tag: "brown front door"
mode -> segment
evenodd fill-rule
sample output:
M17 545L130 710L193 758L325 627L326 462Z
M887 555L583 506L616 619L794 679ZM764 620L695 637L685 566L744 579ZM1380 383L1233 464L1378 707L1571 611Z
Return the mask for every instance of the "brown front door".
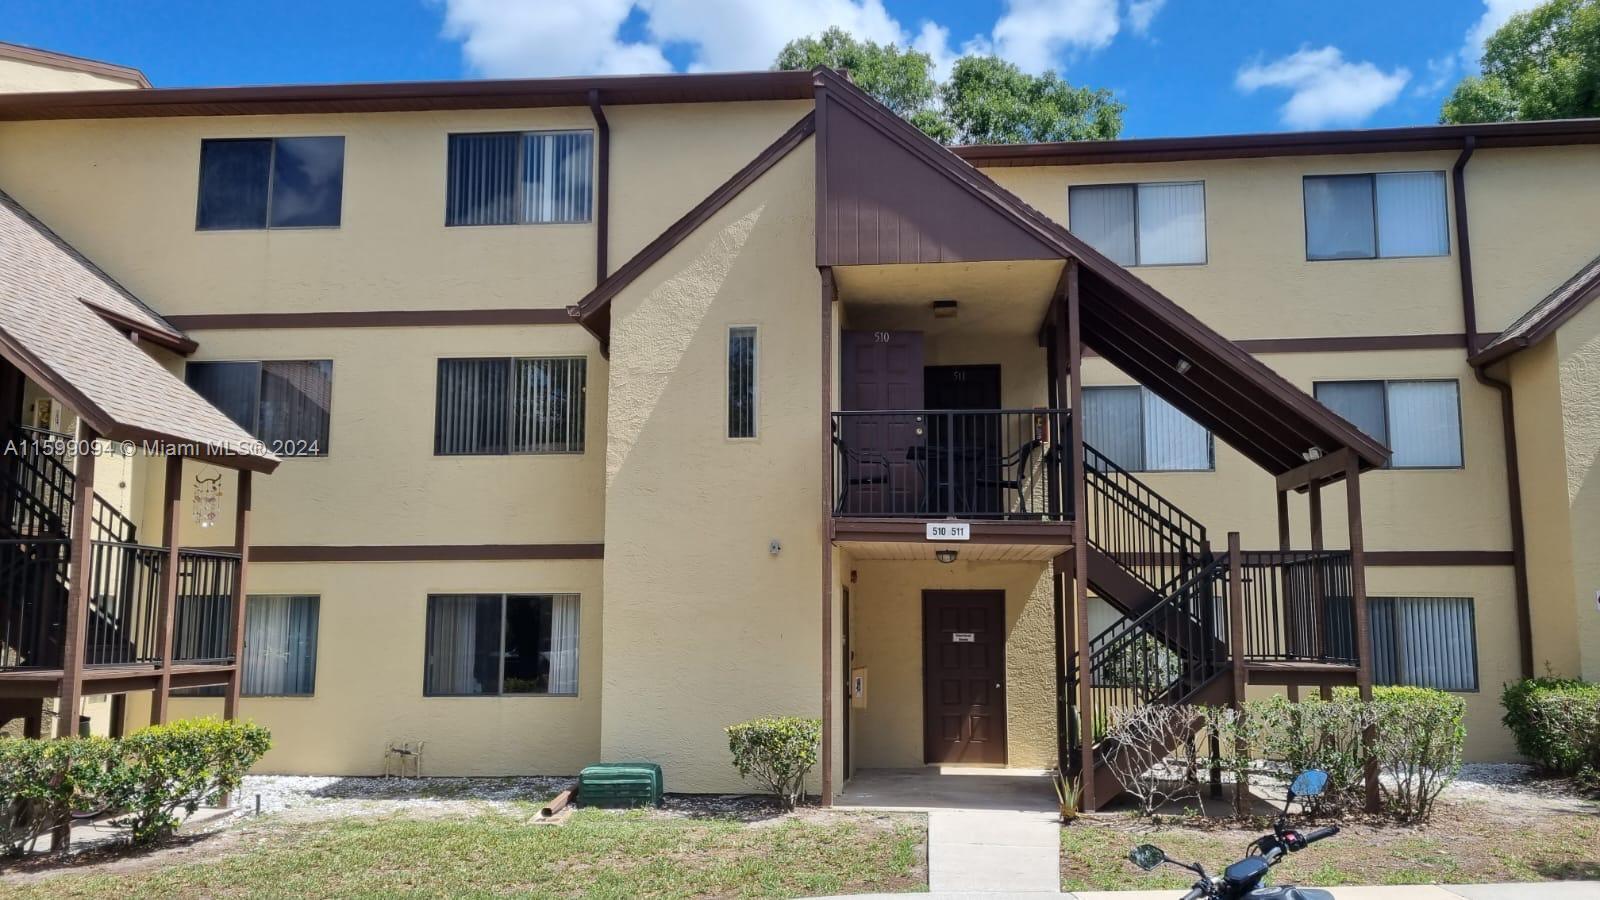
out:
M843 496L836 499L842 512L859 515L911 513L921 510L923 489L919 453L925 440L925 424L920 416L883 414L842 416L839 439L842 443ZM924 402L923 333L911 331L844 331L841 340L841 398L844 411L921 410Z
M1004 593L999 591L923 591L925 761L929 763L1003 763L1007 762L1004 687Z

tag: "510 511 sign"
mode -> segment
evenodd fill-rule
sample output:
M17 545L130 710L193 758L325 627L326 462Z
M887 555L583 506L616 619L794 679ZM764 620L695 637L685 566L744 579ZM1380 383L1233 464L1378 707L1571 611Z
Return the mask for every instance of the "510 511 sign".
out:
M932 541L967 541L971 539L971 524L964 522L931 522L926 524L926 539Z

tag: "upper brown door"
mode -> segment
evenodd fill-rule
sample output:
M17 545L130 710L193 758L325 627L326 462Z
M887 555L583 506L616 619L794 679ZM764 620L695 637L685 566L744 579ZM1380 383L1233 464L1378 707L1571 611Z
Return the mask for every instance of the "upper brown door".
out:
M925 423L920 415L842 416L839 439L843 442L844 496L840 498L842 512L864 515L915 512L921 508L923 490L919 452L925 438ZM844 331L841 343L841 390L843 410L922 410L924 401L923 333L911 331Z
M928 425L930 457L927 480L933 499L929 508L950 515L987 515L1002 511L1000 494L1001 417L995 411L1001 408L1001 366L994 364L925 367L925 398L931 410L961 411L949 414L931 416Z
M1004 687L1004 593L997 591L923 591L925 759L929 763L1003 763L1007 762Z

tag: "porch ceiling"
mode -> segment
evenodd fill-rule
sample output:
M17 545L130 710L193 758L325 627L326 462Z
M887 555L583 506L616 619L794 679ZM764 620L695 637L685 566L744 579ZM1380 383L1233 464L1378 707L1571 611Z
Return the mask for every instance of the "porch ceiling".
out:
M912 328L925 331L956 330L962 332L1033 337L1050 304L1064 264L1062 260L1033 260L838 266L833 269L840 301L851 329ZM953 318L934 319L931 303L947 299L958 302L958 315Z
M837 546L847 548L852 558L866 560L928 561L936 562L935 551L951 548L957 551L959 562L1047 562L1069 549L1059 544L1003 544L940 542L848 542L836 542Z

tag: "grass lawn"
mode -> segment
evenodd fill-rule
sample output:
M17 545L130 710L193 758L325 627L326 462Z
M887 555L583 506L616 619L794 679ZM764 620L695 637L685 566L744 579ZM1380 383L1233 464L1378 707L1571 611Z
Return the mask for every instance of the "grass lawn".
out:
M1272 883L1300 883L1312 886L1364 884L1384 885L1518 881L1600 878L1600 813L1546 811L1532 816L1491 804L1463 803L1441 808L1432 825L1416 828L1356 824L1273 867ZM1168 865L1146 874L1126 861L1127 850L1140 843L1155 843L1173 858L1201 864L1214 873L1242 856L1248 841L1271 830L1268 822L1258 830L1182 825L1155 828L1124 815L1093 816L1061 831L1063 890L1131 890L1184 889L1194 882L1195 875Z
M564 826L528 826L536 806L523 815L493 813L447 818L348 818L304 821L262 820L225 831L201 861L151 860L152 865L124 864L98 873L66 873L9 885L0 877L0 894L15 898L91 898L273 896L456 896L476 894L523 894L596 897L794 896L856 892L925 890L925 825L919 818L805 814L749 824L729 818L689 818L639 811L577 810Z

